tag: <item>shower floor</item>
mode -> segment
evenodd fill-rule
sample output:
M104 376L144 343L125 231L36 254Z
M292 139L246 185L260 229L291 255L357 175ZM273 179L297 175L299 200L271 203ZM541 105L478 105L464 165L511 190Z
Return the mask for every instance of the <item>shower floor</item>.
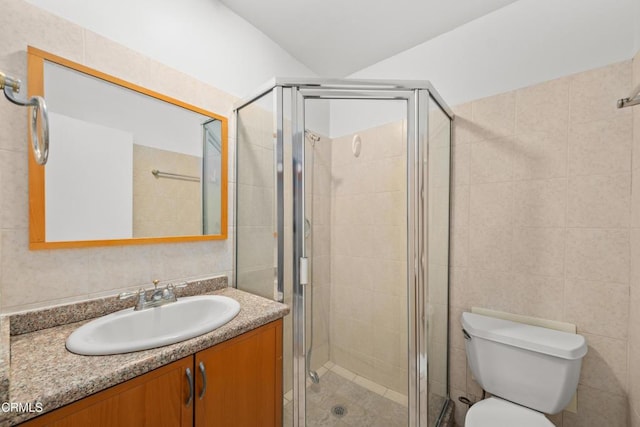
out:
M321 381L317 384L307 381L307 426L374 427L406 427L408 422L407 398L401 394L365 379L331 362L327 363L317 371ZM287 392L285 396L284 417L284 426L291 426L293 403L286 398L291 394ZM337 406L345 409L344 414L340 416L340 409L334 410Z

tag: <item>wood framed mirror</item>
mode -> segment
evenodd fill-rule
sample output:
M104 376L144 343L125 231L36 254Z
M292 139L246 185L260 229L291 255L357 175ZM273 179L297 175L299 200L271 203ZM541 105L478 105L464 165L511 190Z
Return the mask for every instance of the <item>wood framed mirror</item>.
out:
M45 96L49 111L51 148L48 164L40 167L30 153L29 158L29 221L30 249L49 249L218 240L227 239L228 120L222 116L33 47L28 47L28 94Z

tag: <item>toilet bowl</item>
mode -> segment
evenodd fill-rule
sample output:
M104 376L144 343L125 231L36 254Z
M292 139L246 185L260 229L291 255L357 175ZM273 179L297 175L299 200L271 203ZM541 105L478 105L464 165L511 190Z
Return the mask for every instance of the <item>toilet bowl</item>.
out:
M587 351L586 340L581 335L568 333L465 312L461 315L468 363L475 379L482 388L493 396L473 405L466 414L465 427L548 427L554 425L543 415L561 412L571 400L577 388L582 360Z
M473 405L466 414L465 427L552 427L555 425L547 419L543 413L494 397L490 397L479 402Z

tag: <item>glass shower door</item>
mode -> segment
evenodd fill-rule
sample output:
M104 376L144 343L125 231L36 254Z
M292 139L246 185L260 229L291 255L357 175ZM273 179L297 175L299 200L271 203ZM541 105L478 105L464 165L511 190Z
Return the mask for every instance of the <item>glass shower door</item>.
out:
M304 125L304 181L305 253L309 266L309 282L305 286L305 346L307 362L305 402L306 425L408 426L408 344L406 223L407 217L406 172L406 101L375 100L377 112L387 111L388 118L376 121L367 120L372 103L368 100L332 100L331 108L349 117L344 134L334 138L320 137ZM304 110L307 114L319 100L307 99Z
M235 284L239 289L287 303L292 311L284 320L283 337L284 374L283 381L284 426L349 425L434 426L448 398L447 352L448 254L450 119L426 89L409 89L399 86L368 83L361 89L347 81L325 88L316 83L277 85L236 110L237 131L236 234ZM331 101L331 137L314 126L313 112L318 103Z

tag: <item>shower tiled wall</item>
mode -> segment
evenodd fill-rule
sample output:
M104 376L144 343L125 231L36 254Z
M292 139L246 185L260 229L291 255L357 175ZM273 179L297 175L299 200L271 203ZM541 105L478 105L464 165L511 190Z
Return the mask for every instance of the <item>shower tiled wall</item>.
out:
M406 166L404 144L404 122L395 122L360 132L362 147L360 156L356 158L352 152L352 134L333 139L332 155L333 197L331 231L332 250L331 255L331 360L335 363L393 390L405 394L407 389L406 254L406 197L405 190Z
M628 356L629 366L629 399L631 427L640 427L640 106L631 107L633 120L632 187L631 252L631 278L629 324L629 352ZM638 87L640 83L640 51L633 60L633 87Z
M238 216L237 220L238 246L237 250L238 282L242 289L271 299L275 298L274 291L275 240L274 231L274 162L273 113L254 103L240 110L238 114L237 148L238 152L238 173L237 194Z
M616 109L616 100L630 92L632 84L632 62L626 61L458 106L454 123L452 215L450 380L452 397L456 403L456 421L462 425L466 407L456 400L461 394L477 401L482 395L467 366L459 319L462 312L476 306L574 323L588 341L589 351L584 360L578 391L578 413L564 412L551 418L557 426L626 426L630 420L627 399L629 391L628 342L630 275L630 238L635 220L630 219L633 127L632 109Z

